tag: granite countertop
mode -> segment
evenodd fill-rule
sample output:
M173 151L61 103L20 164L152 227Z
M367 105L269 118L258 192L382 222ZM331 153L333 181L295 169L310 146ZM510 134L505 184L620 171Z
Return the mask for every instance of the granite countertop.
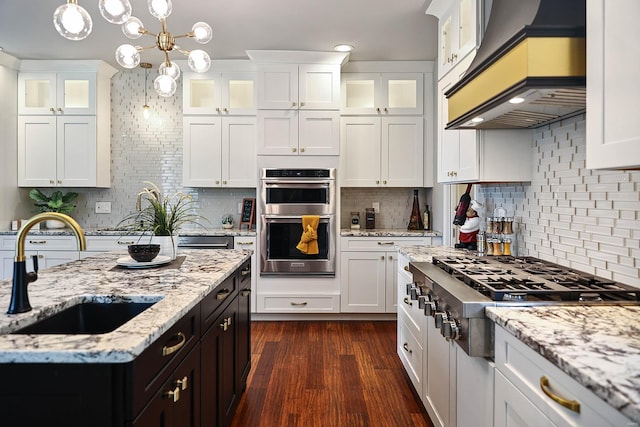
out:
M511 308L486 308L486 314L494 321L578 382L635 422L640 422L640 327L640 306L566 306Z
M440 232L431 230L418 230L396 229L366 229L363 228L359 229L340 229L340 237L439 237L443 235Z
M9 304L12 287L10 281L0 281L0 301L4 308L0 308L0 363L123 363L131 361L159 337L251 256L251 250L185 250L180 253L186 257L178 269L179 259L164 267L147 269L129 269L117 267L117 259L126 256L126 252L112 252L83 259L41 271L38 280L29 285L29 298L33 311L11 315L5 313ZM159 301L133 319L110 333L95 335L11 335L9 333L69 306L85 301L107 300L120 299L134 302Z
M401 254L407 256L411 262L432 262L432 258L435 256L450 256L454 255L459 256L463 256L471 254L475 254L475 251L470 251L463 249L458 249L448 246L434 246L412 245L398 245L398 249Z
M199 236L203 235L212 236L221 236L254 237L257 235L256 230L225 229L221 228L209 229L200 228L198 229L184 229L180 230L179 235L186 236ZM86 228L83 229L86 236L109 236L132 235L138 235L143 233L137 232L125 231L112 228ZM74 235L73 231L67 228L63 229L42 229L38 230L30 230L28 234L33 235L55 236ZM0 230L0 235L16 235L18 231L4 230Z

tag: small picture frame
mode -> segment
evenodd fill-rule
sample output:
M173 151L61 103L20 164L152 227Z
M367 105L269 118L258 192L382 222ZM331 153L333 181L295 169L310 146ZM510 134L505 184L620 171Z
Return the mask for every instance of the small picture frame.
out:
M244 198L242 204L242 208L240 226L241 230L245 224L249 230L253 229L255 226L256 211L255 213L256 205L256 198Z

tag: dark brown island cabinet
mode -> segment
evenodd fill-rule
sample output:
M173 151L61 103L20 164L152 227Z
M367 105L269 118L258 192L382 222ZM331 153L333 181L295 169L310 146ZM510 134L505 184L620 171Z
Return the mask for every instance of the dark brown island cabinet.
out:
M250 335L251 263L247 261L133 361L125 364L0 364L0 377L10 386L0 388L0 426L18 426L113 427L118 426L153 427L230 426L241 395L244 391L251 366Z

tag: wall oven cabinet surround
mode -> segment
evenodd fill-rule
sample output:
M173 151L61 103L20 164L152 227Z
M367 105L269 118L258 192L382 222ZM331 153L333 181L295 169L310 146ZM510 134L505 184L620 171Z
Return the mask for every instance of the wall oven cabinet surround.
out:
M640 57L630 52L623 40L632 40L635 36L636 17L640 15L640 3L633 0L623 0L614 4L603 0L587 0L587 77L586 164L587 168L636 169L640 166L640 122L637 118L637 101L640 96L640 87L637 83L637 77L640 73Z
M261 229L260 227L261 251L260 269L261 275L278 274L296 274L335 275L336 225L336 196L335 169L262 169L261 174L260 187ZM319 215L320 221L317 229L319 253L311 255L304 254L296 248L303 231L302 220L303 215Z
M422 73L343 73L341 92L342 99L341 114L346 115L356 114L375 115L422 115L424 99L424 81Z
M256 131L256 117L184 116L183 145L183 185L193 187L231 187L250 188L257 186Z
M18 185L22 187L110 187L110 78L117 70L100 61L46 61L25 60L21 63L18 81Z
M423 185L424 179L424 120L422 116L382 117L358 117L342 116L341 121L341 153L340 160L341 168L340 186L353 187L419 187Z
M230 71L219 73L184 73L183 78L184 83L183 98L183 114L200 114L225 116L232 115L256 115L256 100L257 94L256 73L251 71L240 71L234 72Z

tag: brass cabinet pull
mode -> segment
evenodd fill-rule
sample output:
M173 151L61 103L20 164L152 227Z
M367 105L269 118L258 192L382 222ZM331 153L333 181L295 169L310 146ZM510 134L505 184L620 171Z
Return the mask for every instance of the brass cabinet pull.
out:
M412 350L408 348L408 343L404 343L403 346L403 347L405 350L406 351L410 354L412 354Z
M236 244L241 245L253 245L253 242L245 242L239 241L237 242L236 243Z
M184 346L186 342L186 337L182 332L178 332L177 336L180 340L176 345L172 346L164 346L162 350L162 355L165 356L170 355L174 353Z
M569 400L561 397L555 394L551 391L551 387L549 383L549 379L543 375L540 379L540 388L546 395L559 404L577 413L580 413L580 403L575 400Z
M409 272L410 271L409 266L405 265L404 268L405 271Z
M180 397L180 389L177 385L174 389L169 391L165 392L163 396L170 399L175 403L179 401Z
M223 331L227 331L228 327L227 319L224 319L223 323L219 324L219 326Z
M180 389L184 391L185 390L188 388L188 378L189 377L185 376L181 379L176 381L176 385L181 388Z
M225 289L217 293L216 298L218 300L223 300L228 296L230 295L231 291Z
M243 297L248 297L251 293L251 291L249 290L244 290L239 294Z
M241 276L245 276L250 274L251 273L251 269L249 267L243 270L241 270Z
M117 244L120 245L128 245L126 246L131 245L136 243L133 241L118 241Z
M307 305L309 303L305 302L290 302L291 306L299 307L303 307Z

